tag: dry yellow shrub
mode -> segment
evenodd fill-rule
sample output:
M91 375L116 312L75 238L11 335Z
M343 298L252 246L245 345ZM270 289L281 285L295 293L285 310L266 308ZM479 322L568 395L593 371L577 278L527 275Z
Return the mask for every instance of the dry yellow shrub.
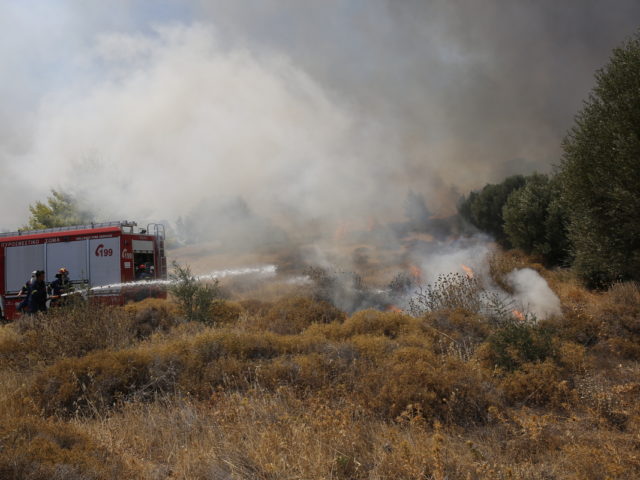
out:
M138 340L133 318L118 307L110 307L95 305L91 303L79 303L72 306L52 310L46 315L25 316L4 328L14 332L0 339L0 366L5 360L17 368L24 368L39 363L51 364L61 358L82 356L95 350L106 349L118 350L135 344Z
M491 334L491 328L485 317L461 309L431 312L423 316L423 326L440 353L454 353L462 358L467 359L471 358L477 346Z
M389 312L382 312L375 310L364 310L354 314L344 322L342 329L342 333L344 337L364 334L386 336L384 337L395 338L404 334L411 334L421 331L421 321L409 315L403 313Z
M419 407L422 416L430 422L437 420L447 424L471 425L486 422L488 407L498 400L484 372L476 366L452 357L441 358L430 352L420 348L404 347L396 350L386 361L382 362L374 369L369 369L363 373L357 387L362 402L389 418L397 418L409 407Z
M327 302L314 300L302 297L293 297L280 300L273 303L265 314L254 319L253 326L258 329L270 331L281 334L296 334L301 332L313 324L322 323L340 322L344 320L345 314Z
M35 417L12 418L6 416L0 424L0 478L7 480L20 480L24 479L41 480L60 479L71 480L136 478L137 474L129 468L116 456L111 455L109 451L64 422L40 419Z
M514 405L527 405L546 406L554 408L559 408L576 401L577 394L563 378L561 374L561 370L552 360L548 359L539 363L529 363L522 365L521 369L517 370L506 375L500 383L507 401Z
M616 355L625 359L640 360L640 285L634 282L616 283L602 296L601 301L597 303L594 315L602 321L604 331L610 351Z
M68 358L62 360L36 376L31 392L31 396L47 415L57 414L62 415L87 414L95 414L115 406L119 402L134 398L152 395L165 388L171 388L170 379L159 376L153 379L150 369L146 368L153 360L139 351L122 351L120 352L96 352L81 358Z
M385 336L376 336L368 334L364 335L355 335L348 340L348 343L353 346L354 350L361 359L373 362L379 362L381 361L399 347L399 343Z
M555 348L556 354L556 359L557 363L569 372L575 374L584 374L589 366L589 359L587 356L587 350L585 346L569 341L559 341Z
M220 300L212 303L210 314L215 325L225 325L237 322L242 312L242 307L238 303L225 300Z
M152 297L136 302L128 302L125 306L121 307L127 312L134 315L142 311L149 309L155 309L165 311L170 315L180 315L179 307L173 302L166 299L158 298L150 298Z
M253 299L246 299L238 302L240 306L248 315L257 316L261 316L265 314L271 307L274 303Z
M638 287L623 283L604 293L589 293L559 275L549 273L563 300L564 316L534 325L494 326L462 310L434 312L419 318L391 312L363 311L348 317L323 303L288 298L276 303L247 302L224 304L230 324L208 327L200 323L181 323L166 330L161 322L151 325L154 335L140 343L135 319L150 315L170 322L175 316L170 303L155 299L121 309L106 309L89 318L81 311L68 318L52 313L50 326L25 322L0 328L0 478L100 479L105 478L292 478L460 478L465 479L640 478L639 442L640 422L640 371L637 356ZM514 254L501 268L532 263ZM56 333L53 327L66 327L68 335Z

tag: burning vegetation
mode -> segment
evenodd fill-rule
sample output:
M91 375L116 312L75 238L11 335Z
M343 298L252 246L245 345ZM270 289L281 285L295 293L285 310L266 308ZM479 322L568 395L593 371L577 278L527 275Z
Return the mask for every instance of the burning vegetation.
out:
M543 471L550 478L629 478L640 474L635 452L640 423L638 385L640 290L635 283L619 284L604 293L588 292L566 273L543 270L524 255L497 251L471 276L463 270L441 277L417 290L418 282L409 268L396 275L384 289L367 288L357 275L308 268L305 282L288 282L276 275L252 283L245 275L229 275L207 288L220 289L207 309L194 312L180 298L195 292L177 289L172 300L151 299L121 307L96 307L81 302L52 312L45 318L24 319L0 328L0 373L2 380L0 472L3 478L190 478L539 478ZM545 278L561 300L561 313L542 319L516 310L506 299L490 303L491 285L511 285L511 298L516 298L519 287L508 274L529 269ZM410 314L391 300L413 299ZM345 301L354 313L336 307L335 299Z
M640 478L640 323L640 287L637 283L638 235L636 182L620 182L615 194L590 195L585 176L637 170L637 156L623 155L612 170L609 152L618 151L622 138L637 141L637 136L599 131L611 111L627 132L627 102L611 101L603 89L632 63L638 67L639 38L615 52L613 62L598 75L600 85L565 143L564 172L557 177L512 177L471 194L460 203L460 216L436 217L418 193L408 194L405 222L366 221L364 228L344 220L325 232L310 219L303 228L287 230L251 211L245 200L203 202L193 213L182 218L174 239L174 256L200 259L197 273L176 263L167 299L150 299L120 307L73 300L45 315L28 316L0 328L0 479L181 479L372 478L469 479ZM214 270L216 263L245 256L263 267ZM32 214L45 217L70 199L53 192L55 201L34 206ZM199 222L202 210L225 219L214 229ZM596 150L608 153L594 160L598 169L587 172L581 162ZM592 216L605 204L624 228L607 224L610 215ZM524 249L504 251L490 238L465 224L463 217L503 245ZM595 138L602 140L603 148L582 150ZM575 270L544 268L574 262ZM189 244L179 233L208 245ZM579 278L602 290L586 290ZM597 204L576 201L594 197Z
M25 318L0 328L0 368L3 408L0 412L0 473L3 478L258 478L555 478L582 478L596 471L601 478L640 474L640 465L633 453L640 423L640 411L634 400L638 393L640 291L635 283L620 284L601 294L584 290L569 271L547 270L532 257L517 251L503 251L482 233L460 230L455 220L440 219L437 233L429 233L432 217L418 218L427 210L415 207L405 223L367 222L366 228L344 223L329 237L282 238L248 254L244 244L221 250L215 244L187 245L172 250L174 258L198 259L195 270L175 264L168 286L170 299L150 299L120 307L101 307L76 301L43 317ZM235 260L241 268L219 269Z

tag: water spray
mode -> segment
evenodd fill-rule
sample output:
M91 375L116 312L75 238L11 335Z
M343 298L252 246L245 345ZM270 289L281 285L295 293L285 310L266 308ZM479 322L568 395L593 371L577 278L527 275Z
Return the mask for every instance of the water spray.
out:
M147 287L157 286L160 287L165 287L176 284L180 281L176 279L159 279L153 280L140 280L129 282L123 282L86 288L80 291L65 293L60 295L49 297L52 299L61 298L79 294L85 296L90 293L110 293L119 291L124 288ZM264 277L271 277L275 275L277 271L277 265L266 265L262 266L233 269L215 270L207 274L199 275L194 277L197 282L201 282L233 277L248 275L258 275Z

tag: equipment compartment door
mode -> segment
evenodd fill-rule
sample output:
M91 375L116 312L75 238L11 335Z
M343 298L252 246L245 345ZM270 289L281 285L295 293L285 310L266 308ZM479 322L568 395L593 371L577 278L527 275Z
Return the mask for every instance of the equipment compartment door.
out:
M86 240L74 241L46 244L47 252L47 257L46 280L52 283L59 268L63 267L69 270L70 280L81 282L89 280L89 272L87 266Z
M93 239L89 241L90 275L90 282L91 286L101 286L121 283L120 254L120 240L117 236L111 238Z
M37 270L44 270L45 257L43 244L30 245L11 247L5 248L5 286L6 292L17 292L31 276L32 271Z

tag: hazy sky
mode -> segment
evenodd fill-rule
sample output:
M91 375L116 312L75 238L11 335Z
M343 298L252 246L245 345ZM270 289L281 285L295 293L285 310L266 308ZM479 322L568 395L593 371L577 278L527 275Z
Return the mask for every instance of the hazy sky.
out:
M67 190L82 197L107 218L173 219L193 209L204 198L241 196L257 211L267 214L331 219L399 215L409 188L424 194L433 211L445 211L459 194L514 173L549 170L560 158L560 142L593 84L593 73L605 64L612 49L640 27L640 3L636 0L597 1L381 0L284 0L100 1L0 0L0 185L2 196L0 228L14 229L26 221L28 204L45 199L51 188Z

